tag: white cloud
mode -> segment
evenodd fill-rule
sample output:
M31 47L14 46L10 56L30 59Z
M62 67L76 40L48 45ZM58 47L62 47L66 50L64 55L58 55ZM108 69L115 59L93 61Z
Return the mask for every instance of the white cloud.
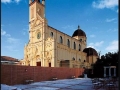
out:
M74 31L74 29L73 25L67 25L61 28L66 29L73 29Z
M92 38L96 36L94 35L90 35L91 38L92 36Z
M18 50L17 50L15 46L11 45L12 46L6 46L4 47L8 49L6 50L13 51L20 51Z
M18 3L22 0L1 0L2 3L10 3L13 2Z
M1 0L2 3L11 3L12 0Z
M96 48L94 46L90 45L88 46L87 47L87 48L91 47L92 48Z
M103 45L102 44L104 43L104 41L100 41L100 42L93 43L89 43L87 47L89 47L94 48L97 52L101 51L97 48Z
M98 47L103 46L101 45L105 42L104 41L100 41L100 42L93 43L89 43L88 47L89 46Z
M118 13L118 8L116 12Z
M24 35L28 34L29 31L28 24L27 27L23 29L21 33Z
M115 28L114 29L110 29L106 31L108 32L115 32L119 30Z
M103 41L99 41L101 42L97 42L96 41L95 46L100 47L98 46L103 46L101 45L105 42Z
M19 43L19 39L14 39L16 38L9 37L8 39L7 37L7 42L17 44Z
M1 35L3 35L3 37L6 33L6 31L3 31L1 28Z
M1 29L1 36L6 36L7 38L6 39L8 40L6 40L8 43L15 44L19 43L19 39L14 39L16 38L10 37L12 36L5 31Z
M22 32L23 35L26 35L26 32Z
M115 18L111 18L113 19L106 19L106 22L111 22L117 19Z
M110 43L108 46L108 47L105 48L107 49L104 49L111 52L119 50L118 49L118 40L115 40L111 42Z
M93 7L96 8L102 9L105 8L110 8L110 9L115 7L118 6L118 0L100 0L97 2L94 1L92 4Z
M12 35L5 33L7 32L1 29L1 36L5 36L10 37Z
M15 0L16 3L19 3L21 1L19 0Z
M99 49L92 45L88 45L90 46L87 46L88 49L90 47L93 48L98 52L101 51Z

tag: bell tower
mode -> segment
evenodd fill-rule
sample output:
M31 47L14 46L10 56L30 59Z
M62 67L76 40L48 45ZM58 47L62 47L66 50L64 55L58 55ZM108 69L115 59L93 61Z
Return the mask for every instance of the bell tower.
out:
M46 24L45 13L45 0L29 0L29 39L30 43L33 43L43 40L43 39L45 36L46 35L42 32L45 32L46 28L45 30L47 23Z
M37 15L38 14L41 18L45 18L45 0L42 0L42 3L41 0L29 0L29 23L32 21L36 19Z

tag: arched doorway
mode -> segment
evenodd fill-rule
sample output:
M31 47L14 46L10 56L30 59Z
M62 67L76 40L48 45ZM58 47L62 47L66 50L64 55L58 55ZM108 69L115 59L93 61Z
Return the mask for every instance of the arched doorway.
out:
M41 62L36 62L37 66L41 66Z
M36 66L41 66L41 60L39 55L37 55L36 58Z
M49 67L51 67L51 63L49 61Z

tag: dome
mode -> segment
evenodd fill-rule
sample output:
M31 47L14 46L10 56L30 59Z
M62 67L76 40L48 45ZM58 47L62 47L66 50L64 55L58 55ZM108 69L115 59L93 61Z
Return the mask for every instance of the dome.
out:
M78 26L78 29L73 33L72 37L79 36L85 36L86 38L86 35L84 31L80 29L80 26Z
M88 56L93 55L98 56L98 54L96 50L90 47L88 48L86 48L82 51L88 54L86 55Z

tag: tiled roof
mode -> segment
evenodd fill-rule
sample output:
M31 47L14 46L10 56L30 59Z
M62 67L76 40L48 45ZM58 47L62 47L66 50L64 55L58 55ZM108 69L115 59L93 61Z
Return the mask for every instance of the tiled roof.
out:
M6 56L1 56L1 61L14 61L19 62L18 59L12 57Z

